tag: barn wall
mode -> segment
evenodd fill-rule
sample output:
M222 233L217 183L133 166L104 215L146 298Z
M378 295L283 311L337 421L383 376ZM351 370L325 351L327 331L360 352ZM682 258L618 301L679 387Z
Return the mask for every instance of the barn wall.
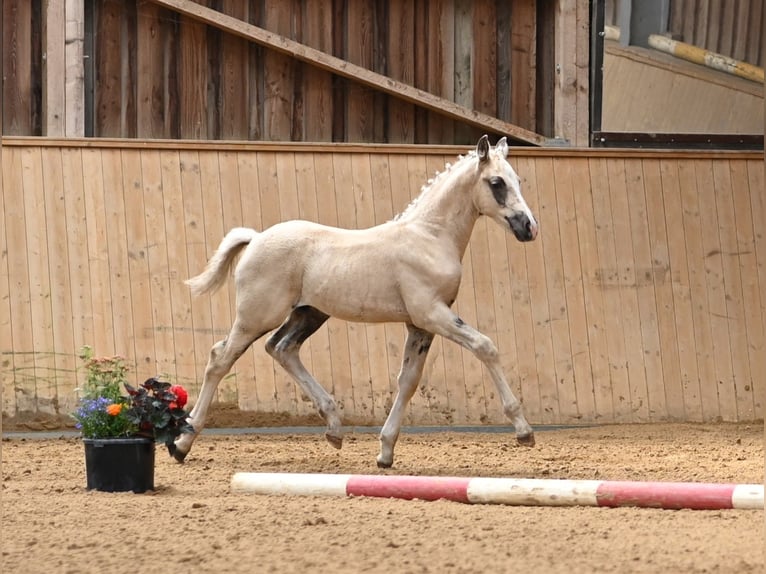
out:
M45 131L44 106L45 91L59 92L67 114L79 113L87 132L76 134L100 137L288 141L332 141L448 144L474 141L481 133L477 129L245 40L151 2L134 0L87 0L77 40L85 45L85 69L71 80L85 82L85 105L76 107L64 102L64 69L58 69L59 81L46 83L44 64L46 3L40 0L5 0L2 4L3 134L20 136L61 134ZM198 0L197 3L474 110L534 131L538 122L535 99L538 73L536 0L517 0L511 3L488 0L429 0L425 2L354 0ZM587 50L587 1L577 0L577 20L566 21L574 36L575 21L586 24L578 46ZM579 97L573 80L565 104L588 103L587 93ZM564 67L587 66L587 58L563 57ZM64 54L63 29L57 45L56 56ZM580 93L587 89L587 78L577 77ZM554 69L539 70L553 82ZM559 47L566 55L574 50L574 44ZM63 62L48 60L52 67L63 68ZM588 126L581 116L576 129ZM69 62L82 63L81 54ZM62 121L60 112L51 122Z
M523 245L490 222L478 223L464 261L464 283L455 306L461 317L491 336L498 344L504 368L534 423L748 420L761 416L765 383L764 308L766 301L766 258L763 154L642 152L513 149L513 162L523 181L525 196L541 222L539 241ZM260 229L286 219L303 218L346 227L363 227L386 221L408 204L425 181L460 151L457 147L266 145L20 139L3 140L0 283L0 339L3 415L25 411L70 412L78 379L78 349L91 344L97 355L125 355L138 381L158 373L187 386L196 396L210 346L225 335L232 320L233 286L193 301L181 280L199 272L227 229L243 224ZM347 422L381 424L392 401L405 331L398 325L355 325L332 320L304 346L304 362L338 399ZM423 381L410 410L408 424L503 422L499 402L481 363L450 342L435 341ZM313 408L258 344L240 360L234 373L222 382L217 399L252 410L308 414Z

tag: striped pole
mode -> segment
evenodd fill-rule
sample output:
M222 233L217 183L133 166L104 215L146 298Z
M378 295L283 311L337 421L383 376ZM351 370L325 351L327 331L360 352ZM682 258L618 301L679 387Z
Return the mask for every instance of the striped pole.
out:
M234 474L231 483L231 492L275 495L332 496L338 497L359 496L424 500L429 501L441 499L474 504L495 504L537 506L590 506L709 510L728 509L764 509L764 485L673 482L655 482L455 477L278 473L240 473Z

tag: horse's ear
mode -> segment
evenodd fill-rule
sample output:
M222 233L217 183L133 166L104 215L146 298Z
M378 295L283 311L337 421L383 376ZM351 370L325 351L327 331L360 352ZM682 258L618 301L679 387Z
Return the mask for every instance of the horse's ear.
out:
M498 142L496 145L496 148L504 158L507 158L508 154L508 147L506 137L502 137Z
M485 133L479 140L477 144L476 152L481 163L487 160L489 156L489 148L490 150L489 139Z

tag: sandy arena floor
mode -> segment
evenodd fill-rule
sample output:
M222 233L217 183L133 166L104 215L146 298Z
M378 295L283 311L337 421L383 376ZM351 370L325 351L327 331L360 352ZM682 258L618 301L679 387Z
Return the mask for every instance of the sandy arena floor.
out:
M3 574L134 572L144 574L173 572L200 573L360 573L417 573L531 572L540 573L763 573L764 513L744 510L712 511L584 508L537 508L358 498L322 498L234 495L227 492L231 475L237 471L407 474L630 480L762 483L764 474L763 425L665 425L603 427L539 432L536 449L518 448L510 435L456 433L402 434L393 470L381 471L376 468L377 439L373 433L349 434L343 449L335 452L318 434L221 436L202 433L184 465L175 464L158 446L154 494L104 493L85 490L84 449L78 438L20 440L4 438L2 445L2 570Z

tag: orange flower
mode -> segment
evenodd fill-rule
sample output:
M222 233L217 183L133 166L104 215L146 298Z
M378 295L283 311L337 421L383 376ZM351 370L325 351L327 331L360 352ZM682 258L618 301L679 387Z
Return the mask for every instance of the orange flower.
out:
M113 404L108 405L106 409L107 413L112 416L116 416L119 415L122 409L122 405L120 404L113 403Z

